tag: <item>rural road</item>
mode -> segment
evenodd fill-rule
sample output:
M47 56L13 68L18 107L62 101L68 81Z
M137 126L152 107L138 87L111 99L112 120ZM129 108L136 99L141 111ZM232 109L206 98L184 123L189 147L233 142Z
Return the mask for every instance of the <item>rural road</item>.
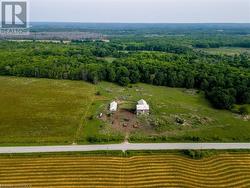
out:
M140 143L136 144L128 143L123 143L121 144L96 145L78 145L56 146L36 146L14 147L0 147L0 154L15 153L32 153L55 152L68 152L79 151L77 152L86 151L103 151L120 150L124 151L131 150L175 150L202 149L213 149L217 150L236 149L250 149L250 143Z

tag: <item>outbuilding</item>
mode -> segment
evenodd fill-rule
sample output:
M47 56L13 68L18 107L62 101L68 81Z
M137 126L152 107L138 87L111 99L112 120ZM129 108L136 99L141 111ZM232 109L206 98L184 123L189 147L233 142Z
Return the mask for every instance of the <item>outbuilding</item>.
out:
M145 100L142 99L138 101L136 107L136 114L139 115L144 114L148 115L149 113L150 108L148 104Z
M118 103L115 101L114 101L110 103L110 108L108 109L112 112L116 112L118 107Z

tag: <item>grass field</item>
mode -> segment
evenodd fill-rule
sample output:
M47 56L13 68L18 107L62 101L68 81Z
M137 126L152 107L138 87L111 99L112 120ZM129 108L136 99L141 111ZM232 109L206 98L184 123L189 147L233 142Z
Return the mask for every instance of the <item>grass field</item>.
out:
M113 157L101 156L97 157L89 156L65 156L43 157L0 157L0 186L9 186L44 187L61 187L65 188L82 187L113 187L117 188L128 187L166 187L211 188L230 187L245 188L250 187L250 154L244 153L238 153L236 154L222 154L199 160L194 160L189 158L174 154L151 155L145 156L121 157Z
M250 121L242 119L242 117L225 110L217 110L213 108L205 98L204 95L193 90L189 90L178 88L171 88L155 86L143 84L137 84L130 88L121 88L117 89L117 86L109 83L103 83L98 86L104 95L113 95L113 98L125 99L130 107L132 102L135 105L138 100L142 98L146 100L150 104L151 110L151 117L162 123L153 127L154 131L150 127L144 131L140 129L136 129L134 132L134 141L144 141L145 137L149 137L148 141L156 141L153 139L149 139L153 136L164 136L167 141L192 141L193 138L200 139L195 141L250 141ZM175 119L176 116L184 119L186 123L183 125L176 124ZM112 92L105 92L105 89Z
M116 130L109 124L102 121L97 118L98 114L105 111L107 109L109 102L115 99L126 101L123 105L133 108L138 100L142 98L149 102L151 109L151 115L148 117L159 123L155 125L148 125L147 122L140 128L133 130L130 135L130 140L135 142L154 141L244 141L250 141L250 125L249 120L245 120L241 117L228 111L213 109L201 93L191 90L153 86L144 84L138 84L124 88L111 83L104 82L94 85L80 81L72 81L8 77L0 77L0 145L35 145L58 144L87 143L89 137L93 137L98 138L97 142L116 142L123 141L123 133ZM175 120L176 116L186 121L184 125L176 124ZM151 139L156 137L164 137L164 139ZM96 95L98 90L101 95Z
M99 101L100 97L95 96L95 88L90 84L83 82L65 81L41 79L6 77L0 77L0 107L0 144L10 145L21 144L63 144L72 144L77 138L79 130L82 125L86 121L91 103L94 100ZM88 134L87 129L84 135Z
M232 55L238 54L239 55L241 53L246 53L250 54L250 48L244 48L228 47L222 47L220 48L214 48L202 49L203 51L213 54L219 54L217 55L221 54Z

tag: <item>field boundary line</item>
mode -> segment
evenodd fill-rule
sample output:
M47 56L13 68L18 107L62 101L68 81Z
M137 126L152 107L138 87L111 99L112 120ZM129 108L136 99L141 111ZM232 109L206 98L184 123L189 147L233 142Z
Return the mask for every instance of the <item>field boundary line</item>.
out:
M94 94L93 97L90 98L91 102L90 103L85 110L85 112L83 116L82 116L79 124L77 128L76 132L74 136L73 143L73 145L77 144L82 128L83 128L87 121L87 115L90 108L94 100L94 96L95 98ZM86 103L87 105L88 98L85 99L86 101L85 105Z

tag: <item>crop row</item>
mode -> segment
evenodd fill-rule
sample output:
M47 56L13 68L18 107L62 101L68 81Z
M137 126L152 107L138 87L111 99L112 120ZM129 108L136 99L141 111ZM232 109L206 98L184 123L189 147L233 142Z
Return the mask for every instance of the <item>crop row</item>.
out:
M226 155L220 155L200 160L194 160L175 155L168 155L138 156L129 158L119 157L74 157L68 156L62 157L28 158L17 157L9 158L0 158L0 185L21 185L25 184L34 187L62 187L64 188L71 187L131 187L206 187L210 188L217 187L250 187L250 154L228 154Z

